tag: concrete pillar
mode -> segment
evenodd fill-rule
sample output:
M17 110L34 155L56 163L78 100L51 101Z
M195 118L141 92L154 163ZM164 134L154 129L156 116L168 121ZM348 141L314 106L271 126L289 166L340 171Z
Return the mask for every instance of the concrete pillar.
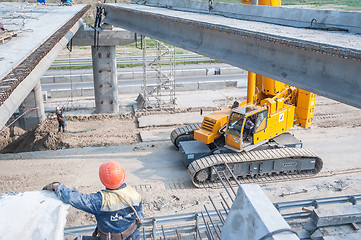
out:
M22 103L19 108L19 114L23 115L20 119L20 123L22 128L26 130L30 130L34 128L45 119L44 105L40 81L38 81L38 82L34 88Z
M97 49L96 47L92 46L91 51L92 49L93 72L94 82L94 86L96 109L96 113L117 113L119 109L118 98L117 76L116 53L116 46L101 46Z

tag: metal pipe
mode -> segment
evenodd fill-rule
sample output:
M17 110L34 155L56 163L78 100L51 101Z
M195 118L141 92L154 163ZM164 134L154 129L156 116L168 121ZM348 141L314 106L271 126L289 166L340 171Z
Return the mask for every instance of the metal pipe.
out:
M233 201L234 201L231 195L225 185L216 168L212 167L212 170L215 171L218 177L226 191L233 203Z
M225 207L222 201L221 200L221 204L226 214L227 216L228 214L228 212Z
M227 182L235 196L236 198L237 195L232 186L232 185L228 179L228 178L225 173L226 172L222 172Z
M214 209L216 211L219 218L222 223L223 225L224 223L224 221L220 215L219 216L218 210L215 205L211 197L209 195L208 198L209 198Z
M163 225L161 225L163 235L164 239L165 240L166 240L166 238Z
M154 239L156 240L157 239L156 226L156 220L157 219L153 218L153 225L152 234Z
M195 240L198 240L199 224L199 216L196 212L195 217Z
M218 211L222 219L222 222L224 225L225 219L221 211L219 209Z
M361 194L357 195L341 196L338 197L324 198L315 199L303 200L287 202L276 203L274 204L277 209L282 210L300 207L300 208L314 206L312 205L316 202L315 201L320 205L326 204L345 203L352 203L353 199L360 201L361 199Z
M224 162L225 165L227 169L230 173L237 184L239 188L241 184L240 183L237 178L232 171L226 162Z
M204 207L210 221L211 222L216 234L219 239L220 237L218 234L217 230L213 221L210 215L209 214L209 213L206 206L204 204Z
M175 229L177 238L178 240L182 240L181 234L179 233L177 229Z
M248 72L248 77L247 94L247 103L253 103L255 92L256 74L252 72Z
M206 227L206 233L208 237L208 239L213 240L214 238L212 233L207 222L206 222L203 212L201 212L202 218L204 223Z
M228 209L229 211L230 209L230 208L222 193L220 193L220 195L225 203ZM233 201L232 202L233 204Z

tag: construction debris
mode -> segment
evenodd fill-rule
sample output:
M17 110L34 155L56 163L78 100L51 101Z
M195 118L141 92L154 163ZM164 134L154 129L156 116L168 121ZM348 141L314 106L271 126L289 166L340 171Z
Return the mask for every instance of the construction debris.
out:
M163 206L158 207L158 210L160 210L165 207L167 206L176 200L179 201L180 199L180 198L174 195L172 195L172 200L169 201L162 205Z
M283 197L287 196L292 195L303 193L307 193L309 191L306 189L302 189L301 191L297 191L291 192L281 193L280 196Z
M7 40L8 40L12 38L13 37L17 37L18 33L18 31L16 30L9 31L5 30L2 28L1 29L1 24L0 26L1 30L2 30L4 31L0 31L0 43L4 43L6 39Z

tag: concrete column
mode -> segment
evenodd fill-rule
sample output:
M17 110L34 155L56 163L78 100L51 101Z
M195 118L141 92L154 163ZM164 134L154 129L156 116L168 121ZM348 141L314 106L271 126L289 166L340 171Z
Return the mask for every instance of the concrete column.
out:
M116 46L101 46L97 49L96 47L92 46L91 51L92 49L93 72L94 82L94 86L96 109L96 113L117 113L119 109L118 98L117 76L116 53Z
M290 229L290 227L263 191L259 185L253 184L242 184L238 189L236 198L233 203L230 212L227 217L227 219L222 229L222 235L221 239L234 240L244 239L251 240L259 240L268 234L280 229ZM294 233L284 231L281 233L270 236L267 240L300 240Z
M22 103L19 108L19 114L23 115L20 119L20 123L22 128L26 130L30 130L34 128L45 119L44 104L42 95L42 91L40 81L38 81L38 82L34 88Z

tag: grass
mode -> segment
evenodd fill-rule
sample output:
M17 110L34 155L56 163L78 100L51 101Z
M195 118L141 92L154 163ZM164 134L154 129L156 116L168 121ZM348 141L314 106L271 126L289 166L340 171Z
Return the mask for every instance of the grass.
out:
M361 7L361 0L282 0L282 5L324 5L328 4L339 5L345 5L351 7ZM214 2L234 3L241 3L241 0L214 0ZM203 1L209 1L207 0L200 0Z
M361 1L359 0L283 0L282 3L284 5L323 5L327 4L340 5L346 5L352 7L361 7Z

